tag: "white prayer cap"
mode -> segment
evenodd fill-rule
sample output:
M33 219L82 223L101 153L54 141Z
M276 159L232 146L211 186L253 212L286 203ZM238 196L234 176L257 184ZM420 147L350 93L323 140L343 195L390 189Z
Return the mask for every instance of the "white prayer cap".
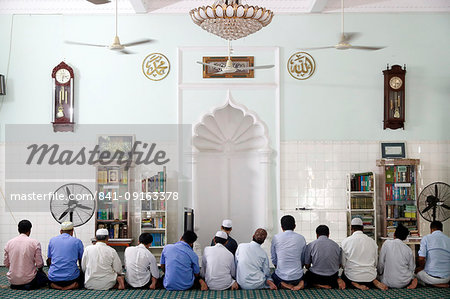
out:
M232 228L232 220L226 219L227 220L223 220L222 225L224 228Z
M362 218L356 217L352 219L351 223L352 227L353 225L358 226L363 226L363 223L361 219Z
M96 232L96 236L108 236L109 234L108 230L103 228L102 229L98 229Z
M223 238L223 239L227 240L228 238L228 236L226 232L222 231L218 231L215 235L215 237Z
M67 222L63 222L61 225L61 230L65 231L69 231L73 229L73 223L69 221L65 221Z

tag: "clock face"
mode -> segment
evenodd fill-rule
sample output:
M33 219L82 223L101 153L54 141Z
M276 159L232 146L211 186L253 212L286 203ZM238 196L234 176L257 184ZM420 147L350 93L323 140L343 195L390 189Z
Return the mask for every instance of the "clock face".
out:
M395 76L396 77L392 77L389 82L391 88L395 89L399 89L402 85L403 82L402 81L399 77Z
M64 69L60 69L56 72L55 77L56 81L62 84L63 84L67 83L70 79L70 72L66 69L62 68Z

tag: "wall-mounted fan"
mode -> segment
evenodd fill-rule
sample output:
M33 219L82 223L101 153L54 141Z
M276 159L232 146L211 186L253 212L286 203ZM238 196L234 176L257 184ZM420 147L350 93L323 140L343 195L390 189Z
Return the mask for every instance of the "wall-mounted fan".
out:
M75 227L80 226L88 222L93 215L95 210L96 202L92 193L88 188L83 185L75 183L69 183L71 184L66 184L60 187L54 192L50 202L50 210L53 217L57 222L61 223L65 221L71 221Z
M231 41L228 41L228 58L224 67L220 66L210 63L201 62L197 61L197 63L214 68L219 70L220 71L214 74L221 74L234 73L238 71L238 70L245 71L243 70L263 69L267 69L272 68L275 66L273 65L266 65L247 67L243 67L235 68L233 65L231 54L233 50L232 51L231 45Z
M385 47L363 46L358 46L352 45L351 46L350 41L356 38L360 34L358 33L352 32L354 33L349 32L345 33L344 28L344 0L341 0L341 33L340 40L337 44L330 46L317 47L301 48L299 49L306 50L310 50L327 49L334 48L340 50L352 49L365 50L372 50L370 51L382 49Z
M443 222L449 218L450 218L450 187L448 184L441 182L435 182L425 187L420 194L418 200L418 204L420 215L426 220L431 222L436 220Z
M120 40L118 36L118 0L116 0L115 7L115 36L112 44L108 45L100 44L94 44L79 42L69 41L65 41L65 43L70 44L86 46L105 47L111 50L118 51L123 54L134 54L134 53L124 48L147 43L154 41L150 39L144 39L132 42L121 44ZM107 3L110 1L87 1L97 4L102 4Z

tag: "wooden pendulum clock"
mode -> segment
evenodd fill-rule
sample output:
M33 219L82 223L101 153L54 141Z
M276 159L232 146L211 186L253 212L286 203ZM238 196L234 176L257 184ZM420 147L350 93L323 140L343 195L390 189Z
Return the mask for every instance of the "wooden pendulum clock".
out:
M395 129L404 128L405 116L405 82L406 66L402 69L401 65L393 65L390 70L388 65L386 70L383 71L384 77L384 128Z
M73 69L65 63L63 61L52 70L53 91L52 104L53 108L52 121L54 132L61 132L74 131L74 99L73 95L74 75Z

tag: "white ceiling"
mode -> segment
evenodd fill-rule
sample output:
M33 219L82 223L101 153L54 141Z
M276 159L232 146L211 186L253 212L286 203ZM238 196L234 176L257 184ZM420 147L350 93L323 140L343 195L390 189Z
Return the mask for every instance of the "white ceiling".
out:
M95 5L85 0L0 0L0 14L109 14L114 13L114 2L100 5ZM419 12L450 12L450 0L345 0L345 12L384 13ZM183 14L188 13L190 9L201 6L214 4L214 0L117 0L119 7L119 13L124 14L166 13L173 14ZM242 0L243 3L267 8L272 10L276 14L315 13L335 13L340 11L341 0Z

